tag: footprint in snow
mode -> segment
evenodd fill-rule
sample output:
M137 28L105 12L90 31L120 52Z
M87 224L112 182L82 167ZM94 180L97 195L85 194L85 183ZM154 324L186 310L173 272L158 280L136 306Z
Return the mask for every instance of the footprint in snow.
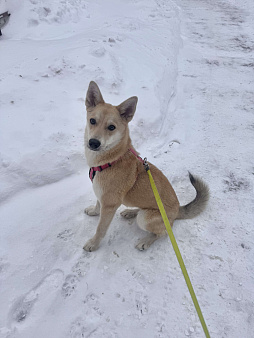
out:
M31 312L37 312L41 314L47 310L52 303L56 294L56 292L59 288L62 282L63 278L63 272L60 270L54 270L49 274L45 277L32 289L28 293L21 297L15 302L10 311L9 316L11 322L21 323L25 321L29 316Z

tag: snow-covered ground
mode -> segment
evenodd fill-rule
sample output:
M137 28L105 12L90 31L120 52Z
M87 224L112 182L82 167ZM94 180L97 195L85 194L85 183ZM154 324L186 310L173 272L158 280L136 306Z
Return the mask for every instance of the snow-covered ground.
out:
M243 0L239 5L237 0L96 0L92 1L74 0L57 1L45 0L0 0L0 13L8 9L12 16L0 39L0 289L0 337L12 338L145 337L205 337L170 242L167 238L159 240L146 252L138 252L133 246L144 234L135 224L121 219L118 212L99 250L91 253L84 252L82 247L95 231L98 220L83 214L84 207L95 201L84 154L83 137L85 122L85 94L91 79L98 83L107 102L117 104L136 94L139 99L137 112L131 124L131 134L136 149L162 170L172 183L182 204L192 199L194 192L188 180L187 170L202 177L210 185L211 195L210 204L204 213L195 219L175 221L174 232L212 338L254 338L254 233L253 229L254 199L253 195L254 177L254 107L254 6L252 0Z

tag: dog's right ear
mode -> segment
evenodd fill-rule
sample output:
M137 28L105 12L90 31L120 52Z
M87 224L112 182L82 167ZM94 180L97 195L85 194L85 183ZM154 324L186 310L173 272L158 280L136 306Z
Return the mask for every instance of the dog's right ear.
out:
M91 81L88 88L85 102L87 110L90 108L92 108L101 103L105 103L104 102L102 95L98 86L94 81Z

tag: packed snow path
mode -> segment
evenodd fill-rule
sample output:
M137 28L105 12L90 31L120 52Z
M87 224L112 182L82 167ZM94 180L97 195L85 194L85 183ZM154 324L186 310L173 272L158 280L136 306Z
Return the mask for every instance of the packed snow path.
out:
M91 218L83 213L85 206L96 202L83 153L83 134L85 122L84 98L90 79L98 83L107 102L117 104L133 95L139 96L138 108L131 126L131 135L137 149L164 172L172 183L182 204L190 200L194 193L187 177L187 170L202 177L210 185L211 199L208 209L196 219L175 222L174 232L212 337L253 337L254 327L253 187L254 169L253 157L254 51L253 28L254 10L252 1L215 0L135 1L92 1L71 0L58 3L52 1L28 0L20 4L12 0L0 2L0 12L8 10L12 13L10 23L4 28L0 43L0 241L0 336L8 338L149 337L204 337L204 335L171 245L167 238L158 241L146 252L138 252L133 246L144 234L134 223L122 220L118 212L99 250L89 254L82 250L84 243L93 235L97 225L97 218Z

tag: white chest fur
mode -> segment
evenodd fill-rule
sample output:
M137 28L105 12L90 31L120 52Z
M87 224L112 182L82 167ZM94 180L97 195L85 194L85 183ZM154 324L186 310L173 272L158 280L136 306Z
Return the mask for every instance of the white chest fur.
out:
M96 196L99 201L101 201L102 193L102 189L98 181L97 177L96 176L100 173L96 173L96 174L93 181L93 189Z

